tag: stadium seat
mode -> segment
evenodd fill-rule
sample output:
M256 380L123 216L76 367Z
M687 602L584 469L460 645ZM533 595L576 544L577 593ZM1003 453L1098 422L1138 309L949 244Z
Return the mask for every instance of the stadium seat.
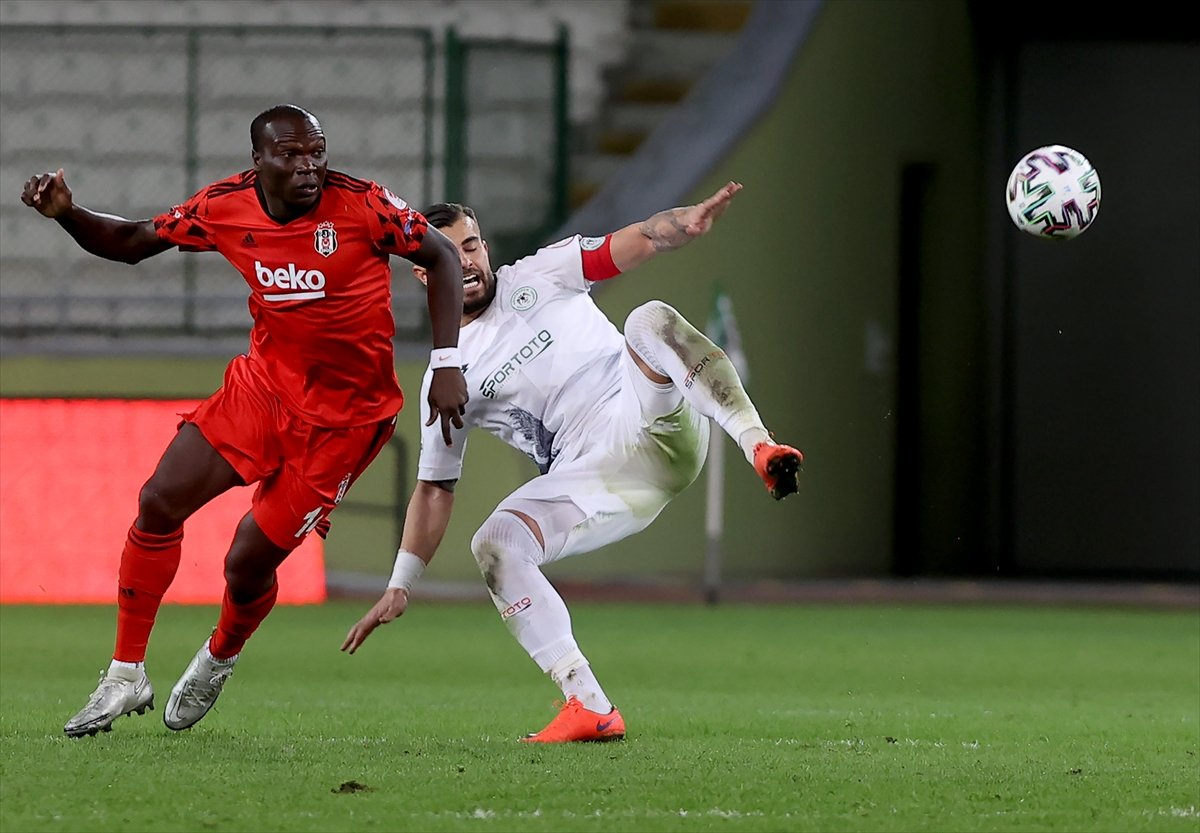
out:
M200 101L198 109L198 120L197 146L204 155L229 155L244 154L242 161L238 163L243 168L248 166L250 149L249 126L252 119L259 111L242 105L208 101Z
M139 107L125 106L98 114L95 119L92 137L96 149L103 153L137 154L142 158L180 158L181 150L185 147L186 111L182 101L173 106Z
M247 301L249 291L244 281L220 255L200 254L190 256L194 270L194 293L192 300L194 315L194 324L201 332L220 333L249 333L251 322Z
M131 100L158 97L179 102L186 89L186 42L183 35L162 34L145 37L134 50L122 55L116 66L114 77L116 89L124 96Z
M27 59L29 52L19 47L19 36L15 33L6 30L0 33L0 95L6 98L26 96L29 94L29 86L28 77L31 72L31 68Z
M75 296L66 301L62 322L65 326L76 329L129 333L145 330L177 330L184 323L183 306L178 299L157 297L129 297L113 296L96 298Z
M9 270L9 259L26 259L49 264L63 261L67 245L74 245L58 224L39 215L33 210L14 200L15 204L6 204L0 212L0 235L3 239L4 262L3 283L7 289L16 278Z
M488 217L488 228L493 234L526 229L539 218L549 218L551 193L548 187L550 167L539 168L532 165L516 165L502 160L474 160L472 174L468 183L473 205L482 216Z
M0 305L0 332L35 332L40 330L57 329L62 321L63 315L61 299L56 296L22 296L18 298L10 298L0 293L0 297L4 297L4 303Z
M45 166L59 161L64 153L77 154L89 149L92 139L91 108L80 108L76 99L58 103L49 98L44 106L33 108L24 106L7 108L0 122L0 144L7 162L17 155L35 155L45 159Z
M15 48L31 68L28 77L28 95L36 97L59 94L75 96L84 95L107 97L111 92L116 57L135 43L127 39L109 51L104 51L101 45L75 35L64 35L62 43L56 43L55 52L46 52L39 49L35 40L29 46L21 45ZM68 43L78 44L73 49Z
M5 262L3 279L0 283L0 306L5 314L4 320L8 322L14 315L18 316L23 305L39 299L44 300L57 298L63 295L65 287L69 286L69 277L59 264L50 264L43 258L8 256Z
M195 282L196 295L235 295L241 298L240 305L245 307L245 298L248 292L245 282L232 266L221 255L214 253L198 253L182 254L177 255L181 259L186 258L192 263L191 267Z
M361 158L346 158L339 154L335 161L335 167L357 177L379 183L418 209L424 208L427 203L432 201L423 191L423 180L422 161L419 157Z
M266 107L290 100L314 110L329 133L331 166L384 184L419 208L441 195L443 124L438 116L432 125L432 147L426 148L426 95L440 108L440 79L430 90L423 36L388 27L414 24L437 32L452 24L470 48L469 197L500 232L544 213L552 129L547 89L553 67L544 50L512 49L511 42L552 45L561 20L570 28L572 111L586 98L581 87L601 87L601 69L621 59L630 1L520 0L508 3L473 2L466 18L450 4L424 4L419 20L406 18L405 4L381 4L380 31L338 32L339 24L367 25L355 3L328 20L314 3L282 21L329 27L309 32L245 25L269 22L261 5L198 4L182 19L174 5L79 4L88 29L75 29L56 4L15 4L13 22L53 24L41 34L4 32L0 56L0 193L17 194L28 175L62 165L81 204L138 219L152 216L189 196L192 189L251 167L248 122ZM248 327L244 283L219 256L166 254L138 267L107 263L88 255L23 206L0 204L6 329L15 309L43 325L75 320L84 329L126 321L132 328L165 326L179 314L184 261L195 281L197 321L232 329ZM399 326L421 333L427 325L423 294L403 261L393 262ZM197 163L190 175L185 166L189 35L179 23L198 24ZM119 308L87 294L81 275L91 287L121 299ZM58 296L68 289L81 294L79 306L66 305ZM143 297L154 297L162 309L149 312ZM510 41L501 51L483 42ZM116 25L109 31L94 25L102 20ZM439 75L444 54L434 59Z
M420 158L424 140L423 115L418 102L408 102L385 108L359 104L335 106L312 107L314 114L320 119L329 139L331 156L351 155L357 157L409 155Z
M506 157L521 159L546 159L552 156L555 138L555 127L550 106L542 108L519 105L490 104L486 110L470 116L467 124L468 146L471 158L484 157L492 159Z
M0 165L0 194L9 196L9 200L0 201L0 212L6 207L14 209L25 207L18 202L24 184L30 176L41 171L35 168L27 168L21 164L8 164L8 159L4 158L5 164ZM8 153L4 153L2 144L0 144L0 151L6 158ZM5 247L7 251L7 241Z

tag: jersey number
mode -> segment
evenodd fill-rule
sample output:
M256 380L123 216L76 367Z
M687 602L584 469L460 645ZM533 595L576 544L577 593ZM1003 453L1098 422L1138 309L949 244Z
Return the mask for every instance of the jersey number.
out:
M295 534L294 537L299 538L303 537L315 529L321 518L323 511L323 507L318 507L305 515L303 524Z

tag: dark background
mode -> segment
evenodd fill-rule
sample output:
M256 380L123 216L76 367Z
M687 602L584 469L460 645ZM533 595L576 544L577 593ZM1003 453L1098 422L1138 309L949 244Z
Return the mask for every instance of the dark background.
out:
M1009 569L1022 574L1200 575L1200 62L1196 26L1176 14L1135 15L1090 11L1053 22L979 5L975 9L988 72L994 73L1001 151L1011 162L1039 145L1058 143L1080 149L1097 168L1103 185L1100 215L1092 232L1064 245L998 230L991 237L999 302L999 382L1000 554ZM1007 224L998 207L990 225Z

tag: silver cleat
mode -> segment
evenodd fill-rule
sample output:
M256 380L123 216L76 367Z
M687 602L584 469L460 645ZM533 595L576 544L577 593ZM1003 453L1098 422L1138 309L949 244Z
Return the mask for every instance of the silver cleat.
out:
M173 730L187 729L202 719L214 705L226 681L231 675L238 656L225 660L214 660L208 652L207 639L172 690L163 715L164 725Z
M118 717L134 713L141 715L148 709L153 709L154 691L144 670L111 669L106 673L102 672L99 683L84 708L65 724L64 731L68 736L77 738L86 735L93 735L101 731L110 732L112 724Z

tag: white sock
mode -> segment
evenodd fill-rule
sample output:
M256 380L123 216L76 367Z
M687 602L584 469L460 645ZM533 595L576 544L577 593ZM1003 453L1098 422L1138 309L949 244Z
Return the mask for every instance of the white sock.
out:
M113 659L110 663L107 676L123 679L135 679L140 674L144 672L144 662L126 662Z
M655 372L670 378L686 401L699 413L714 420L741 448L748 462L753 462L753 447L759 443L770 441L769 434L747 393L733 364L724 352L673 308L660 301L650 301L633 310L625 322L625 336L628 344Z
M746 457L747 461L753 464L753 454L754 448L760 444L776 445L765 428L755 427L751 427L742 432L737 439L737 443Z
M240 652L231 657L225 658L217 658L211 653L210 646L210 641L206 641L204 648L205 658L211 662L220 665L232 665L239 659Z
M512 512L497 511L486 520L472 540L472 550L483 574L494 603L509 630L538 666L552 677L566 697L574 695L590 710L606 715L612 708L574 640L569 613L561 597L539 569L541 547L529 527Z
M556 669L551 669L550 674L560 688L565 698L576 697L587 710L600 714L608 714L613 708L590 667L584 659L585 664L564 673L558 673Z

